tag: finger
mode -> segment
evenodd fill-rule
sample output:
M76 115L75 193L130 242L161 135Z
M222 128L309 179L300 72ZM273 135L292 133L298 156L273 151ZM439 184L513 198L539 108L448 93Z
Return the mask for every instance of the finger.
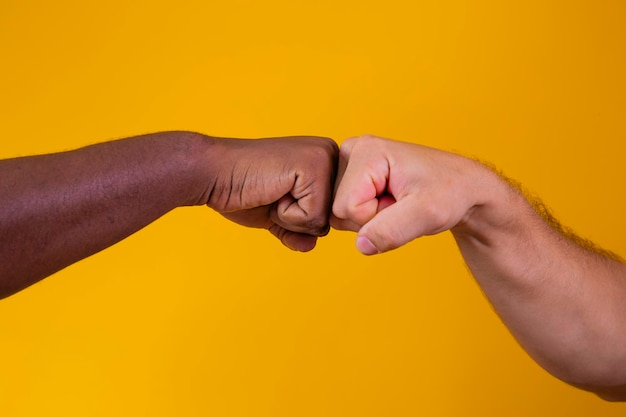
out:
M333 215L331 215L329 222L331 227L334 229L339 230L358 232L361 229L362 225L356 223L346 219L341 219Z
M353 231L358 232L364 225L352 221L348 219L341 219L337 217L333 214L330 218L330 223L331 227L338 230L342 230ZM377 213L381 211L395 203L397 201L390 195L384 195L377 199L378 200Z
M308 234L318 236L323 236L327 234L330 228L328 221L328 213L325 212L320 215L313 215L304 210L301 206L300 201L295 199L291 194L287 194L280 199L270 210L270 219L280 226L293 232Z
M274 223L268 230L275 236L287 247L295 251L303 252L307 252L313 249L316 245L317 237L311 235L293 232L282 227Z
M378 198L378 202L377 213L392 205L396 203L396 200L392 195L386 194Z
M289 193L280 198L276 205L276 216L275 221L282 226L293 231L320 236L327 234L330 228L328 221L331 209L332 194L337 167L337 148L333 141L332 152L321 152L317 151L309 156L301 171L295 175L293 186Z
M407 243L416 238L423 236L433 225L433 216L428 213L424 213L424 206L418 198L413 198L409 197L388 206L382 210L370 221L361 228L357 237L357 247L363 254L370 255L385 252L399 247Z
M357 224L365 224L375 216L378 211L379 203L377 197L386 193L389 170L389 165L385 157L379 153L373 152L362 146L353 145L354 140L350 140L347 149L344 144L340 149L340 181L336 188L332 211L334 216L340 219L348 220Z

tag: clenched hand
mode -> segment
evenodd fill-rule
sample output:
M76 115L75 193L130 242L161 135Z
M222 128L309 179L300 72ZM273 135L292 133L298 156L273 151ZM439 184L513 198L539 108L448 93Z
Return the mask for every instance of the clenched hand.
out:
M312 137L290 137L252 140L230 139L220 139L216 141L219 171L206 193L206 203L227 218L248 227L265 228L280 239L285 246L297 251L309 251L315 246L317 238L328 233L333 184L336 172L338 148L334 141L326 138Z
M436 234L452 228L461 222L477 202L473 190L475 186L468 174L476 170L477 163L463 157L428 147L369 136L347 139L341 147L338 176L333 206L332 226L337 229L358 231L357 246L362 253L370 255L395 249L420 236Z

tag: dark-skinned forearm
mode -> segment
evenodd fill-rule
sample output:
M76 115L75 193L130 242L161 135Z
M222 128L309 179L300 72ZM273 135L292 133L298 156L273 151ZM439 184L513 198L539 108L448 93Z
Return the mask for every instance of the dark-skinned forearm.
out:
M0 161L0 258L0 297L5 297L79 260L97 252L123 239L178 206L202 203L210 180L210 167L206 157L211 140L198 134L183 132L166 132L99 144L67 152Z

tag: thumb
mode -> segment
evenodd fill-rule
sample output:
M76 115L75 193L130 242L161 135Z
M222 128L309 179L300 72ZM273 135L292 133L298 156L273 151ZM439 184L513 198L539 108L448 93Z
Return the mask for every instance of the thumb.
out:
M386 252L397 248L425 234L428 229L428 220L419 215L420 211L420 202L418 198L407 197L388 206L383 210L379 212L359 230L356 241L356 245L359 251L366 255L371 255Z

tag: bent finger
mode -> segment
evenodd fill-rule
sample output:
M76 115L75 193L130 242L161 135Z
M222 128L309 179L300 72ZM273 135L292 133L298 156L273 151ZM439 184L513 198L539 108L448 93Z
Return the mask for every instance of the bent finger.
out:
M306 234L294 232L286 229L277 224L273 224L268 230L281 241L283 245L294 251L305 252L311 251L316 246L317 238L318 237Z
M378 211L378 197L386 193L389 174L389 167L386 158L361 147L355 150L350 146L347 151L344 144L340 150L340 168L339 181L336 188L332 210L333 215L338 218L348 220L358 224L365 224L375 216ZM350 144L355 143L351 140Z
M358 232L362 226L362 225L347 219L341 219L333 215L331 215L329 223L332 228L338 230Z
M330 227L328 223L328 205L321 210L309 211L304 209L301 205L301 201L294 198L291 194L287 194L280 199L270 210L270 217L273 222L284 228L294 232L318 236L325 236L329 231Z

